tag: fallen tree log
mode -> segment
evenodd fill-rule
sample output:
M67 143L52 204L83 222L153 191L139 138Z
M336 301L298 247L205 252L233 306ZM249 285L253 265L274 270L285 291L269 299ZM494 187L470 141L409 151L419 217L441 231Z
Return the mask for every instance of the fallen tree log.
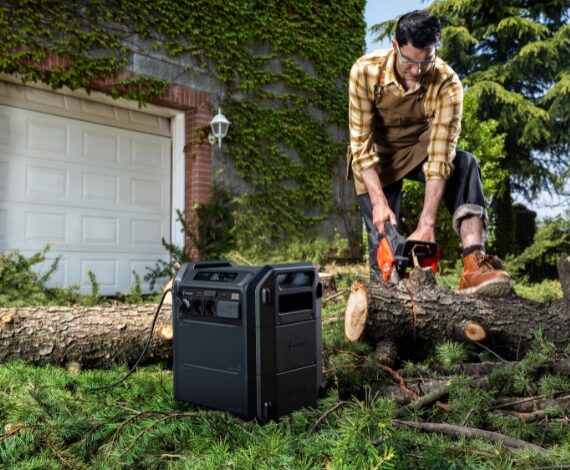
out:
M126 305L128 306L96 307L4 308L0 308L0 363L18 359L37 365L51 364L64 366L72 364L78 364L83 367L107 367L112 364L134 363L142 351L150 330L153 315L157 305ZM171 306L163 305L155 327L152 340L145 357L146 362L155 361L170 361L172 354Z
M470 342L479 342L508 358L522 357L531 347L534 331L542 326L544 338L561 350L570 342L570 299L566 290L564 298L544 303L540 303L522 298L513 293L505 298L491 298L466 296L437 285L431 271L417 268L411 274L406 285L356 281L352 286L345 313L345 334L349 340L363 339L374 345L381 340L389 340L397 343L399 351L413 349L420 339L432 344L444 338ZM570 257L563 257L558 264L562 286L568 286L570 281L565 278L570 275Z

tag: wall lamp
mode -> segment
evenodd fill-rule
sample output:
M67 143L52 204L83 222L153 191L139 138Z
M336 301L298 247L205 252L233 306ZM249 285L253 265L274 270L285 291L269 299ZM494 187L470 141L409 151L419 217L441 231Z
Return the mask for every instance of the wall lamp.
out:
M212 145L217 141L220 149L221 147L222 139L226 136L230 123L227 119L221 112L221 108L219 108L218 113L210 122L212 133L209 134L208 139L209 143Z

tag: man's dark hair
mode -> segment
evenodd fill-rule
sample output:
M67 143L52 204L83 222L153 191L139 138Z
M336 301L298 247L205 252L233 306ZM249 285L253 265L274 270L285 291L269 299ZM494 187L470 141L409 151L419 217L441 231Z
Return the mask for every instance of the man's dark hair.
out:
M439 19L425 10L415 10L401 16L398 21L396 30L395 37L399 45L403 46L411 42L414 48L424 49L438 43L441 36L441 24Z

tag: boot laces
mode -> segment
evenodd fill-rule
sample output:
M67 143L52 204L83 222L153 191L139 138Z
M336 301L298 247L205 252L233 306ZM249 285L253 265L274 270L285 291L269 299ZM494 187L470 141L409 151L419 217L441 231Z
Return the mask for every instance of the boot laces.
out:
M494 255L490 255L486 254L476 258L477 266L480 267L484 267L490 270L505 270L504 265L501 259Z

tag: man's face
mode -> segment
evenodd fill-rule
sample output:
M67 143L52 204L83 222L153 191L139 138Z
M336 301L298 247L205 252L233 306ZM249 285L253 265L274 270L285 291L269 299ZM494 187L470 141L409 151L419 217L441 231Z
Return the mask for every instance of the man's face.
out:
M399 77L407 82L418 82L423 74L432 66L435 61L436 55L436 47L435 45L422 49L415 48L410 42L407 44L399 47L399 54L398 51L398 43L392 38L392 43L394 50L397 54L396 66Z

